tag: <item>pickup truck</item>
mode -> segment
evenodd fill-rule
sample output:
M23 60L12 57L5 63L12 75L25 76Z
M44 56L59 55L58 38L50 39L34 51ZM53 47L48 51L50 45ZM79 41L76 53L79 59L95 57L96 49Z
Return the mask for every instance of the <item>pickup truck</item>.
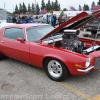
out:
M100 23L99 25L100 21L100 18L99 18L95 20L89 23L88 23L82 27L81 26L81 30L86 31L90 31L93 38L94 36L94 39L96 34L99 30L100 32ZM98 33L97 37L99 37L100 34Z

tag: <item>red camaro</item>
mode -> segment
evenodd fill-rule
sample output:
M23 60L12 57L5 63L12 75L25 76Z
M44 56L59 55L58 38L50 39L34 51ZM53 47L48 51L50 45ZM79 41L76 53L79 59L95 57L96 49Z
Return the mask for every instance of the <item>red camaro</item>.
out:
M67 21L58 27L57 28L53 28L52 26L45 24L17 24L7 25L1 26L0 33L0 60L4 58L4 56L5 56L18 60L25 62L32 65L37 66L41 68L44 68L49 78L55 81L61 81L65 79L68 75L69 73L73 75L84 75L91 71L92 70L100 68L100 45L99 47L100 42L94 41L94 40L79 38L79 35L80 31L75 29L81 28L80 27L83 25L90 21L91 21L99 16L99 11L97 11L89 15L85 12L83 12L72 18Z

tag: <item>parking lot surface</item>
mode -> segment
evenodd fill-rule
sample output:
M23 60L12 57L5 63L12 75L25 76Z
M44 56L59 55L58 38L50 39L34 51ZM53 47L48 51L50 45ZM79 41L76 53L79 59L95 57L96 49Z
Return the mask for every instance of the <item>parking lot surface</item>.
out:
M27 64L22 62L17 61L9 58L7 58L1 61L0 62L0 100L100 100L100 71L98 70L91 72L88 74L84 76L73 76L69 75L67 79L65 81L61 82L56 82L49 79L45 73L43 69L38 68Z
M56 82L49 79L45 73L45 71L44 70L33 66L19 61L8 58L4 59L5 60L0 61L0 100L100 100L100 70L95 70L84 76L73 76L69 75L65 81L61 82Z

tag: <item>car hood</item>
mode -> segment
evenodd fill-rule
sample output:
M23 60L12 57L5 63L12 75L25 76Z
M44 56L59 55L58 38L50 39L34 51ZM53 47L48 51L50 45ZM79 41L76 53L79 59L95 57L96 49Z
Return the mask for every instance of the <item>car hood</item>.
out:
M59 26L57 27L49 33L40 39L40 40L44 40L45 39L51 35L57 32L62 32L66 29L77 29L81 27L87 23L91 21L92 21L100 16L100 10L98 10L96 11L91 13L90 15L85 12L83 12L73 17L65 22Z

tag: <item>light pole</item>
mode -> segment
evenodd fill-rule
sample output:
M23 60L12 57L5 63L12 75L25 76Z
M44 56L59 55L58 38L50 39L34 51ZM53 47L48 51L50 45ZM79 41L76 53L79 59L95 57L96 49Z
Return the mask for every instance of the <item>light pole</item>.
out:
M4 3L4 11L5 9L5 1Z
M35 1L35 15L37 15L37 11L36 4L36 0Z

